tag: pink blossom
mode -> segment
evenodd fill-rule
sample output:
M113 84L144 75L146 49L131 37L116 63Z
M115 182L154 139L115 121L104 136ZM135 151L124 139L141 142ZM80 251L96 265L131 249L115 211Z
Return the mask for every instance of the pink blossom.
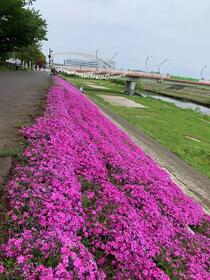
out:
M134 144L128 136L102 115L99 109L93 104L73 86L59 78L54 78L54 84L49 90L44 117L37 118L33 126L21 130L29 145L24 152L24 163L16 166L14 176L5 188L8 192L11 211L7 213L11 221L7 243L0 246L0 258L15 260L18 273L26 279L62 279L101 280L106 278L107 268L110 279L168 279L166 263L175 277L184 280L188 276L192 279L209 279L209 226L210 218L197 203L183 193L179 186L172 182L168 174L162 169L138 147ZM1 264L0 273L4 272L4 268Z
M0 264L0 274L4 273L5 271L5 270L4 266Z

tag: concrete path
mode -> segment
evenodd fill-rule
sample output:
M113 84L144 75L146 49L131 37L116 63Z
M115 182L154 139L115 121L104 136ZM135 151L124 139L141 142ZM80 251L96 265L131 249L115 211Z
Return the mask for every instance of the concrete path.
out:
M12 160L10 156L1 156L2 153L9 150L14 150L17 146L19 125L20 127L23 122L28 122L38 114L40 110L40 105L43 101L47 91L46 90L48 87L50 78L46 73L26 72L0 72L0 186L1 186L10 169Z
M102 98L106 101L112 105L116 106L120 106L132 108L142 108L140 109L149 108L141 104L129 99L125 97L118 96L106 95L98 94L98 96Z
M103 114L105 115L120 128L138 145L152 158L164 169L169 173L173 181L177 183L183 190L186 194L190 196L200 204L204 209L208 213L210 213L210 179L199 172L182 160L176 155L168 150L155 140L149 136L139 129L138 129L116 114L112 112L106 107L94 101L101 109Z
M95 89L110 89L107 87L101 86L91 83L86 83L87 86Z

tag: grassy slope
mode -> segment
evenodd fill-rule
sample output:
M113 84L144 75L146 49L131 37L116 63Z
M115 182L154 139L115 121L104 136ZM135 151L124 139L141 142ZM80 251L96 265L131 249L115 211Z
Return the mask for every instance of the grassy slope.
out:
M178 108L174 105L158 100L136 96L132 97L127 97L133 100L149 107L148 109L137 109L113 106L106 102L96 94L103 94L116 95L121 94L122 90L121 86L114 84L109 81L93 80L88 80L76 78L70 78L69 80L77 86L83 86L88 96L99 103L107 106L111 110L122 117L135 126L143 130L181 158L210 177L210 116L205 116L191 110L186 110ZM109 90L90 89L87 85L88 81L97 85L108 87ZM199 140L202 142L197 142L185 137L188 136Z
M208 86L201 86L195 85L197 86L188 85L184 85L183 88L179 89L176 84L168 83L170 82L159 83L156 81L149 81L144 80L142 84L144 89L147 90L162 94L163 95L175 97L182 99L191 100L205 105L210 106L210 87ZM173 86L174 87L176 88L174 90Z
M180 76L171 75L169 76L173 79L185 80L190 81L199 81L199 79L190 77L186 77Z

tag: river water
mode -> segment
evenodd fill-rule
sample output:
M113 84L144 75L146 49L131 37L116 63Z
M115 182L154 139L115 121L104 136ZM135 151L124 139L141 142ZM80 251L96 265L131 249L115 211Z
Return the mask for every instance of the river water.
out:
M210 115L210 108L207 107L202 105L197 104L193 102L180 100L176 99L172 97L170 97L164 96L149 92L141 92L141 95L144 97L150 97L156 99L157 99L171 103L172 103L178 107L182 108L183 109L191 109L195 111L199 112L206 115Z

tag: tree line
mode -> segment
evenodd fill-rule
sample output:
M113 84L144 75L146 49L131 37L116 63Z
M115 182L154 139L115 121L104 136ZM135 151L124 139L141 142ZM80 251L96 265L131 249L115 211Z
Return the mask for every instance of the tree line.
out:
M39 12L34 9L31 5L37 0L0 0L0 60L1 64L10 58L16 58L20 59L22 63L26 63L31 65L45 63L45 57L41 51L41 41L46 40L47 30L47 25L46 20L43 19Z

